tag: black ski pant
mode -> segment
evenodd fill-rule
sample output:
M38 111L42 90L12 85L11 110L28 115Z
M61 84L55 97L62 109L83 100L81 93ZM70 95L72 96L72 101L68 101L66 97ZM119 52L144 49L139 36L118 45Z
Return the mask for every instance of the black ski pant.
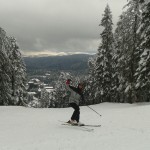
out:
M79 122L80 116L80 110L79 106L75 103L70 103L70 105L74 110L74 111L71 117L71 120L77 120L75 121Z

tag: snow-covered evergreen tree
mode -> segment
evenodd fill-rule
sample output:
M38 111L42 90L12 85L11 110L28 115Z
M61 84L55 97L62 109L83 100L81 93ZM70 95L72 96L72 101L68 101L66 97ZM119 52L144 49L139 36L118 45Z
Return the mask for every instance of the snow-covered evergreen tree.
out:
M0 105L8 105L10 103L11 95L11 91L9 83L11 80L9 75L8 72L10 72L11 68L11 66L12 66L8 56L8 52L7 48L8 49L10 44L6 35L6 33L1 27L0 29Z
M142 46L141 52L139 64L137 71L138 72L134 75L137 76L137 80L136 87L139 94L138 96L139 96L141 101L150 101L150 0L144 0L140 3L142 3L142 20L141 25L139 29L139 33L141 34L142 43L141 44L141 48Z
M118 64L116 69L118 73L119 83L119 87L118 89L120 94L121 102L129 102L131 103L137 100L136 92L135 87L135 83L136 79L134 75L136 71L138 62L139 61L140 51L140 46L139 48L140 42L140 36L137 32L138 29L140 24L140 17L139 0L129 0L127 6L126 4L126 9L122 14L118 23L117 22L117 27L115 31L115 44L117 59Z
M0 104L3 105L23 105L23 100L25 89L25 77L26 79L25 70L25 66L22 60L21 53L20 55L19 48L16 43L15 39L7 36L6 35L5 31L1 28L0 29Z
M95 75L97 82L96 88L95 91L96 91L95 95L96 99L98 99L104 101L111 101L111 90L112 84L111 86L112 80L112 70L113 72L112 65L112 58L113 48L113 44L114 38L113 40L112 25L113 25L112 20L112 16L111 11L109 7L109 5L107 5L104 11L103 18L102 18L100 26L101 26L104 28L102 33L100 34L101 36L101 41L102 39L100 46L99 46L96 60L95 65Z
M47 89L43 89L42 92L40 102L40 106L43 108L49 108L51 104L51 98L50 93L45 90Z
M96 71L95 73L96 70L95 69L96 55L94 56L89 58L88 62L89 70L89 75L86 83L87 83L85 91L85 95L87 96L86 100L88 104L92 104L99 103L99 99L98 101L96 101L95 94L96 84L97 86L96 81L97 83L95 75Z
M15 39L12 37L10 37L11 46L10 49L10 56L9 58L11 62L12 66L10 76L11 74L11 79L12 95L12 101L13 101L15 105L23 105L23 101L25 89L26 79L26 70L25 65L22 59L21 53L20 53L18 44L17 44Z
M68 99L67 95L68 96L67 90L66 88L66 84L65 84L67 79L71 79L73 77L69 74L71 73L61 72L58 80L55 87L55 101L56 107L63 107L63 105L67 104L69 99Z

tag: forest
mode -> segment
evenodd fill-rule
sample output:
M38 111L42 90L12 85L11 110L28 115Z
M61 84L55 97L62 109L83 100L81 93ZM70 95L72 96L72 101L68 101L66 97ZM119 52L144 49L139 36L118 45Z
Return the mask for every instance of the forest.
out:
M115 29L113 29L113 18L111 10L109 5L106 6L103 14L100 19L100 24L98 25L104 29L100 34L100 42L98 47L97 52L94 56L89 58L88 63L88 74L83 76L75 76L69 72L61 71L60 75L55 84L55 90L48 97L45 95L40 99L38 99L39 107L66 107L68 99L66 88L64 83L67 78L72 79L72 85L76 86L80 82L84 82L85 87L84 88L85 103L81 103L81 105L94 104L105 102L130 103L141 102L146 102L150 101L150 23L150 0L129 0L125 6L121 15L120 16ZM7 36L5 31L0 27L0 105L21 105L28 106L29 102L28 97L28 93L26 87L27 81L26 66L22 58L18 44L14 37Z

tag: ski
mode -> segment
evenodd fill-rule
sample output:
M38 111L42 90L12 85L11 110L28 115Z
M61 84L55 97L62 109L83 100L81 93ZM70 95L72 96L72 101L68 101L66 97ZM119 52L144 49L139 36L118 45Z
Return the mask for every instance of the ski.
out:
M84 131L90 131L88 132L94 131L94 129L83 127L85 126L80 126L72 124L66 123L62 123L61 125L71 126L74 127L78 127L84 129Z
M94 125L90 124L82 124L80 125L76 124L73 126L81 126L94 127L101 127L101 125L99 124ZM69 124L69 123L62 121L59 120L59 122L66 123L64 124Z
M101 127L101 125L99 124L95 125L85 124L80 126L84 126L95 127Z

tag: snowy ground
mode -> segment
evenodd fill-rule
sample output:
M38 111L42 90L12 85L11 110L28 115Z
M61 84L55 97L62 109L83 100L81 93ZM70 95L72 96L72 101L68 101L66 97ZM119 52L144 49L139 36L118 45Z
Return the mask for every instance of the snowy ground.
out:
M81 107L81 121L88 124L99 124L103 125L99 128L95 128L93 132L88 132L79 127L64 126L57 120L68 120L73 111L71 108L53 109L39 109L20 107L0 107L0 150L150 150L150 103L138 104L116 104L105 103L97 105L90 106L103 115L101 118L87 107Z

